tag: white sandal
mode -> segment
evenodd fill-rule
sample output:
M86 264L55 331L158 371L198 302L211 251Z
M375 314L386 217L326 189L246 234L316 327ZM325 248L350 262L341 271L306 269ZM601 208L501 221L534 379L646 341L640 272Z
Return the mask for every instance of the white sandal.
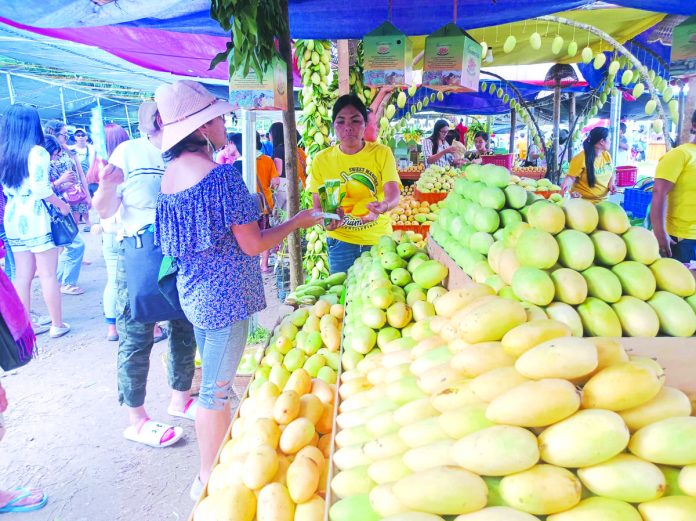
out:
M136 425L132 425L125 429L123 434L126 439L156 448L163 448L168 447L178 442L183 436L183 429L180 427L174 427L170 425L154 421L146 417ZM171 429L174 435L166 441L161 441L165 433Z
M70 325L64 322L62 327L51 326L49 334L50 338L58 338L63 336L68 333L71 329Z

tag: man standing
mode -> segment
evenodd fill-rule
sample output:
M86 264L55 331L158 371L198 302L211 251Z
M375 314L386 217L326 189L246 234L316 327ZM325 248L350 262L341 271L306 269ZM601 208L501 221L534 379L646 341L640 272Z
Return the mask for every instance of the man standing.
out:
M673 149L662 157L657 166L650 217L654 232L660 246L660 254L664 257L672 257L685 263L696 259L696 111L694 111L691 121L692 127L692 142L683 144Z
M156 275L144 281L141 275L146 264L158 264L161 260L161 251L154 245L153 236L157 198L159 194L164 167L161 151L162 127L155 102L144 102L139 109L139 126L142 137L119 144L110 157L109 162L100 173L100 184L93 201L94 207L102 218L108 218L118 213L124 238L119 249L117 275L117 328L119 335L118 366L118 382L119 402L128 407L130 425L123 433L127 439L156 447L167 447L177 442L184 435L181 428L150 420L144 405L151 352L153 344L153 328L157 320L146 318L136 319L134 305L139 309L139 300L148 288L157 287ZM172 395L168 411L170 415L194 420L195 416L195 401L189 396L193 376L196 345L192 325L182 315L170 321L168 372ZM143 269L133 269L131 260L136 252Z

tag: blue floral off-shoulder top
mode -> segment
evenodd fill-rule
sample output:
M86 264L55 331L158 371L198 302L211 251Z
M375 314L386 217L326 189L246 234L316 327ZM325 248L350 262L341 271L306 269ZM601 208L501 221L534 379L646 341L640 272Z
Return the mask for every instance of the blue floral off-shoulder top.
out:
M178 267L177 286L183 311L192 324L201 329L217 329L245 319L266 307L259 259L245 254L239 246L230 227L258 220L260 215L257 197L249 192L239 172L230 165L219 165L196 185L175 194L160 194L158 198L155 227L155 240L161 247L163 254L176 258Z

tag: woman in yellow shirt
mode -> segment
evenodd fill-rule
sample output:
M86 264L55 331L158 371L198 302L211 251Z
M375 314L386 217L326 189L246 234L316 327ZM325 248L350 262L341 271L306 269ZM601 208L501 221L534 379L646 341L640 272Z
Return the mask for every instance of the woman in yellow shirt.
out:
M594 127L583 143L583 151L578 154L570 161L568 174L562 184L562 193L570 191L576 196L589 200L594 203L602 202L610 193L616 192L614 170L608 149L610 145L609 130L605 127Z
M333 125L339 143L320 152L312 162L312 171L309 181L309 189L313 196L315 210L321 210L319 188L329 180L340 180L341 202L338 211L340 220L332 222L327 229L329 266L332 273L346 271L362 253L378 242L380 237L392 233L390 219L385 213L398 205L401 185L396 168L394 156L390 148L384 145L365 141L364 137L368 118L366 107L357 96L350 94L339 97L332 110Z

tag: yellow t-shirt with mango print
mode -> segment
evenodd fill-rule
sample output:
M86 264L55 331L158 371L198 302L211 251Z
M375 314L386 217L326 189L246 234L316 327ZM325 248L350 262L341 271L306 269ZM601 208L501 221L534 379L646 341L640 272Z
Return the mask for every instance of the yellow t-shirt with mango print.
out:
M661 158L657 166L655 178L669 181L675 185L667 195L666 229L669 234L678 238L687 239L696 239L696 143L686 143L673 149Z
M609 195L609 185L614 173L614 168L612 164L610 154L606 151L595 158L594 166L595 172L595 183L593 187L589 185L585 163L585 152L583 151L572 158L569 164L569 168L567 176L575 178L575 182L571 190L576 192L583 198L595 203L602 201Z
M381 144L367 142L361 151L352 155L344 154L337 144L322 151L312 160L309 187L311 193L318 193L318 189L328 180L341 180L341 206L345 214L343 226L333 231L328 232L328 236L351 244L368 245L375 245L381 236L390 234L392 230L389 216L382 215L373 222L362 223L361 218L369 213L367 203L384 200L384 185L389 182L396 182L401 186L393 154L390 148Z

